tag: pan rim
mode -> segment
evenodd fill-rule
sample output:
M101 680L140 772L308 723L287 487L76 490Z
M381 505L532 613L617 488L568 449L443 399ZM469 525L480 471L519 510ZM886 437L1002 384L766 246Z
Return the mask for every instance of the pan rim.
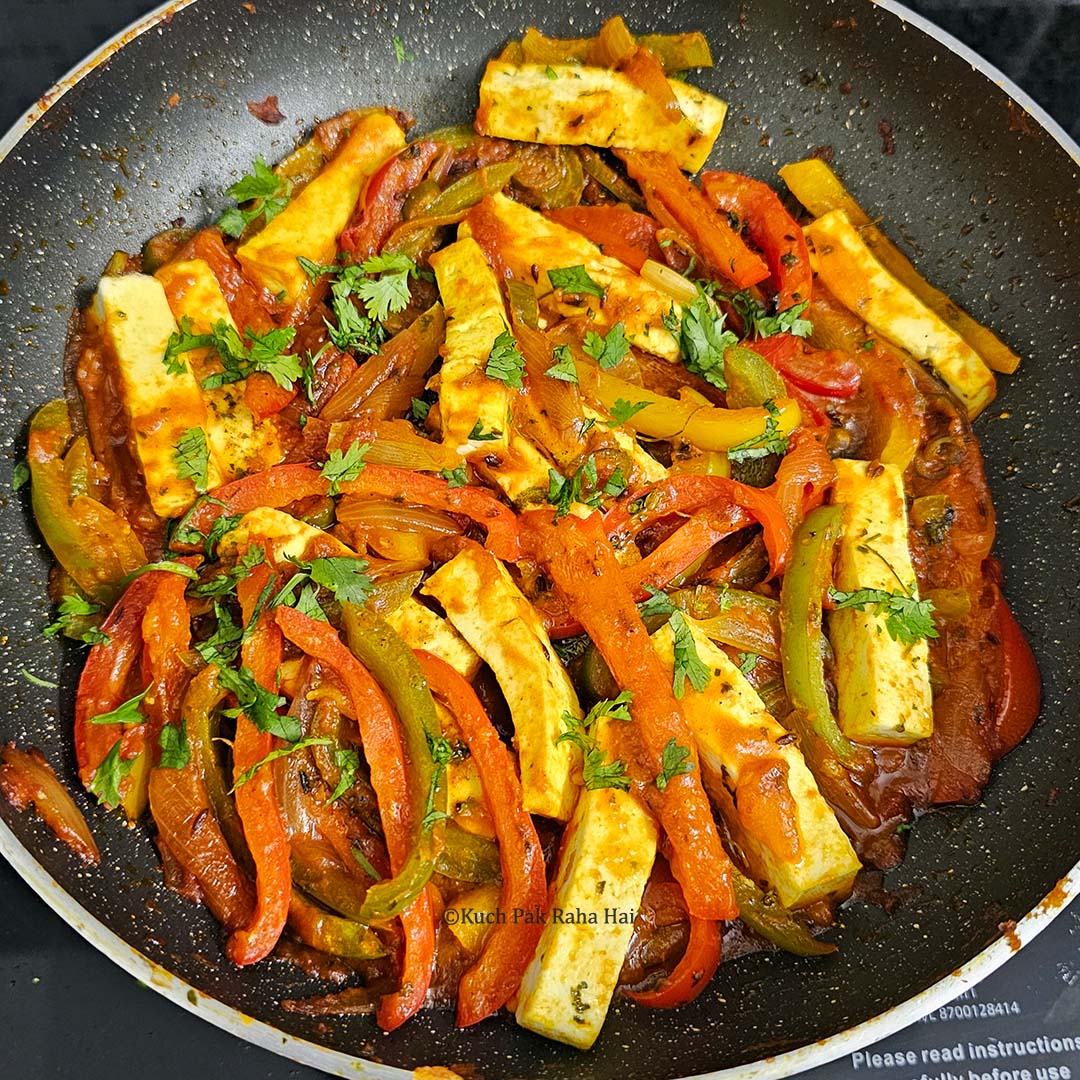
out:
M335 1075L371 1080L407 1080L415 1073L346 1054L287 1033L219 1001L155 963L98 920L52 878L46 869L0 818L0 853L34 892L76 932L124 971L182 1008L238 1038L296 1062ZM1014 932L991 943L964 964L919 993L858 1024L825 1039L756 1062L683 1078L687 1080L777 1080L829 1063L898 1032L945 1005L987 977L1043 931L1080 892L1080 861L1018 922ZM101 44L45 91L0 138L0 166L27 133L79 82L134 39L169 20L172 14L194 4L197 0L167 0ZM1018 104L1056 141L1076 165L1080 167L1080 146L1044 108L999 69L955 37L896 0L870 1L956 54Z

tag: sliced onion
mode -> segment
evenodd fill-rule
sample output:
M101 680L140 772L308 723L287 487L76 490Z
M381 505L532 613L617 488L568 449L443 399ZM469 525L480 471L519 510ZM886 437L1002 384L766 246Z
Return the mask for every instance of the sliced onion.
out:
M698 295L696 286L686 278L669 267L650 259L646 259L641 270L641 277L651 284L665 292L681 303L692 303Z
M405 505L391 500L353 496L342 496L337 507L338 521L353 526L364 526L385 528L409 532L432 533L443 535L461 535L464 530L455 520L448 515L423 507Z
M9 742L0 753L0 790L17 810L23 811L32 804L37 814L49 828L83 860L94 865L101 865L100 853L85 819L70 795L62 785L42 753L37 747L25 752Z

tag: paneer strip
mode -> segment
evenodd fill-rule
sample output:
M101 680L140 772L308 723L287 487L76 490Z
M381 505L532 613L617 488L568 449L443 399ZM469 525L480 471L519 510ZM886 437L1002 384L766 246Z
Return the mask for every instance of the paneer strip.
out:
M955 330L976 350L989 368L996 372L1013 373L1020 364L1020 357L1007 346L990 330L977 322L948 296L926 281L903 252L881 231L847 190L827 163L818 158L812 158L781 167L779 174L796 198L813 216L820 216L836 209L843 209L875 256L890 273Z
M680 359L679 345L663 324L663 318L674 306L670 295L654 287L618 260L603 254L600 248L579 233L546 218L541 214L500 194L486 199L469 213L458 234L473 236L485 251L502 262L518 281L536 281L535 288L538 296L548 293L551 287L545 271L583 265L591 278L606 291L595 320L596 330L603 332L619 322L623 323L627 336L635 346L674 362ZM538 268L538 276L533 278L533 266Z
M994 375L971 346L908 288L899 281L877 260L843 210L833 210L805 227L805 233L813 245L812 259L820 279L839 301L881 335L919 360L929 362L975 418L993 399L996 391Z
M269 423L256 424L250 410L244 402L244 381L202 391L207 411L207 436L210 449L225 482L267 468L280 461L283 455L276 427ZM189 318L193 334L206 334L219 320L235 328L227 302L212 269L204 259L170 261L156 271L155 276L164 287L170 308L177 323ZM216 353L211 347L190 351L184 355L199 381L222 369Z
M115 359L120 395L130 426L136 454L143 471L147 493L155 513L164 518L179 516L193 504L197 493L192 479L180 475L175 448L188 429L207 429L207 412L196 377L186 362L177 374L171 374L162 362L168 341L177 328L162 285L154 277L138 274L102 277L94 300L93 315L101 327L104 340ZM215 459L211 457L207 466L208 487L213 488L223 481Z
M248 277L274 294L283 293L286 301L294 305L310 294L311 283L296 260L300 255L319 263L332 263L336 255L339 235L348 223L366 181L385 160L405 146L404 131L388 113L372 112L359 121L336 155L308 185L275 217L259 232L237 248L237 257Z
M447 316L443 363L438 377L439 411L444 441L465 456L479 452L488 462L488 471L508 497L517 502L532 500L537 492L547 490L549 462L533 443L513 429L510 416L511 398L515 391L509 385L484 373L495 340L509 329L498 281L480 246L472 238L464 238L432 255L431 261ZM480 440L469 437L478 430L487 435L498 433L495 439Z
M838 722L845 735L857 742L884 745L905 745L930 736L933 730L932 698L926 639L909 646L895 640L886 629L885 620L870 604L863 609L847 608L828 613L827 630L835 656L835 673L838 696ZM834 589L845 592L876 588L892 593L909 589L917 599L916 577L908 546L908 527L902 471L896 466L836 458L837 477L833 501L843 506L843 531L838 543L834 575Z
M358 557L356 552L323 530L310 525L280 510L269 507L260 507L243 515L239 523L222 537L217 548L220 555L237 555L255 543L264 546L267 556L275 563L284 563L290 559L305 561L318 557Z
M629 793L611 788L582 789L562 843L551 908L537 949L522 981L515 1014L517 1023L534 1032L586 1050L593 1045L601 1030L628 948L634 921L654 861L658 828L651 814ZM603 721L597 731L598 744L605 745Z
M698 747L704 783L714 803L720 808L747 859L753 877L768 884L786 908L798 908L828 897L847 897L861 864L829 805L822 796L797 744L784 727L769 714L755 690L724 651L717 647L691 618L686 617L700 659L714 674L704 691L685 695L682 705ZM668 668L674 667L674 635L668 624L652 635L653 646Z
M437 656L447 663L466 679L470 681L475 677L481 662L476 652L448 621L440 617L413 597L409 596L384 618L413 650L424 650Z
M563 712L582 717L577 696L535 609L520 591L500 562L479 547L464 549L427 579L421 590L439 601L452 624L492 669L507 700L514 726L526 810L562 821L569 820L577 790L570 776L575 754L569 744L556 742L564 731Z
M668 80L684 116L675 123L669 123L660 106L625 75L610 69L572 64L516 64L495 60L488 63L480 85L476 127L481 134L527 142L613 147L670 152L685 171L696 172L705 163L722 128L727 109L725 102L675 79Z

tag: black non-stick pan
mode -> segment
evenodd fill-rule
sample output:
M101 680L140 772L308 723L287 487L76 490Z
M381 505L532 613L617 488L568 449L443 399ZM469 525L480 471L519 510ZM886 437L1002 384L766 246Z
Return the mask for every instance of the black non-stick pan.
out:
M761 953L726 964L698 1002L675 1012L654 1012L616 1001L596 1049L584 1054L524 1032L506 1015L462 1033L447 1012L426 1012L389 1037L364 1016L321 1022L288 1014L277 1003L312 990L296 968L276 960L238 971L223 959L220 934L209 914L164 890L148 829L131 829L78 796L103 847L102 869L84 872L35 819L0 805L0 848L39 892L99 947L151 986L241 1036L341 1075L388 1076L422 1065L468 1063L485 1077L672 1077L734 1069L743 1077L781 1076L828 1060L911 1022L1003 962L1017 937L1001 928L1019 919L1021 941L1036 932L1074 891L1070 870L1080 857L1080 711L1074 691L1080 642L1080 475L1075 466L1080 395L1080 177L1065 136L1042 125L1038 110L985 77L973 60L914 28L910 14L856 0L745 3L647 0L591 3L307 0L203 0L158 13L90 61L5 139L0 170L0 411L5 435L4 491L33 407L61 390L61 354L69 312L85 301L112 250L130 249L177 217L202 224L224 207L222 191L258 155L280 158L316 120L357 104L391 103L417 116L420 130L470 118L484 58L531 23L560 36L581 35L620 10L642 29L706 31L718 64L695 79L732 105L713 163L775 181L776 167L827 145L845 182L932 280L996 330L1026 358L979 424L998 513L997 551L1005 564L1007 593L1038 654L1045 681L1044 715L1028 740L997 768L981 804L929 814L913 832L907 859L884 883L896 907L853 901L843 911L839 953L820 960ZM47 559L22 494L4 496L0 522L0 597L4 631L0 683L0 740L39 745L76 790L69 722L81 655L45 638ZM244 103L276 93L288 121L276 128L258 123ZM20 669L60 685L56 691L27 682ZM347 1055L376 1056L385 1064L359 1067Z

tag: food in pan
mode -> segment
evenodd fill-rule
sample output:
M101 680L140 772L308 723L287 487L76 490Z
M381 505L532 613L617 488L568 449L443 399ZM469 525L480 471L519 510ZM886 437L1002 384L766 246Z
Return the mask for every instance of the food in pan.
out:
M68 343L65 398L42 406L30 423L27 459L33 515L53 554L57 618L45 631L89 646L72 719L80 780L100 804L152 829L167 882L221 922L228 960L248 966L275 954L348 973L348 986L283 1005L311 1016L371 1011L390 1030L427 1005L453 1007L462 1026L509 1008L524 1027L585 1049L594 1043L615 992L646 1008L674 1008L703 992L725 956L765 946L813 957L835 950L827 932L862 869L896 865L913 819L934 805L977 799L994 761L1024 737L1039 709L1039 672L1001 591L992 506L972 422L1019 358L922 279L820 159L781 169L789 198L759 179L703 168L719 137L727 106L676 74L713 62L700 34L635 36L616 18L590 39L554 40L532 29L486 66L474 125L411 137L411 119L389 107L354 109L330 120L273 169L261 159L227 191L237 205L205 229L171 228L110 262ZM82 858L100 859L92 833L39 754L7 746L0 786L17 806L33 805Z

